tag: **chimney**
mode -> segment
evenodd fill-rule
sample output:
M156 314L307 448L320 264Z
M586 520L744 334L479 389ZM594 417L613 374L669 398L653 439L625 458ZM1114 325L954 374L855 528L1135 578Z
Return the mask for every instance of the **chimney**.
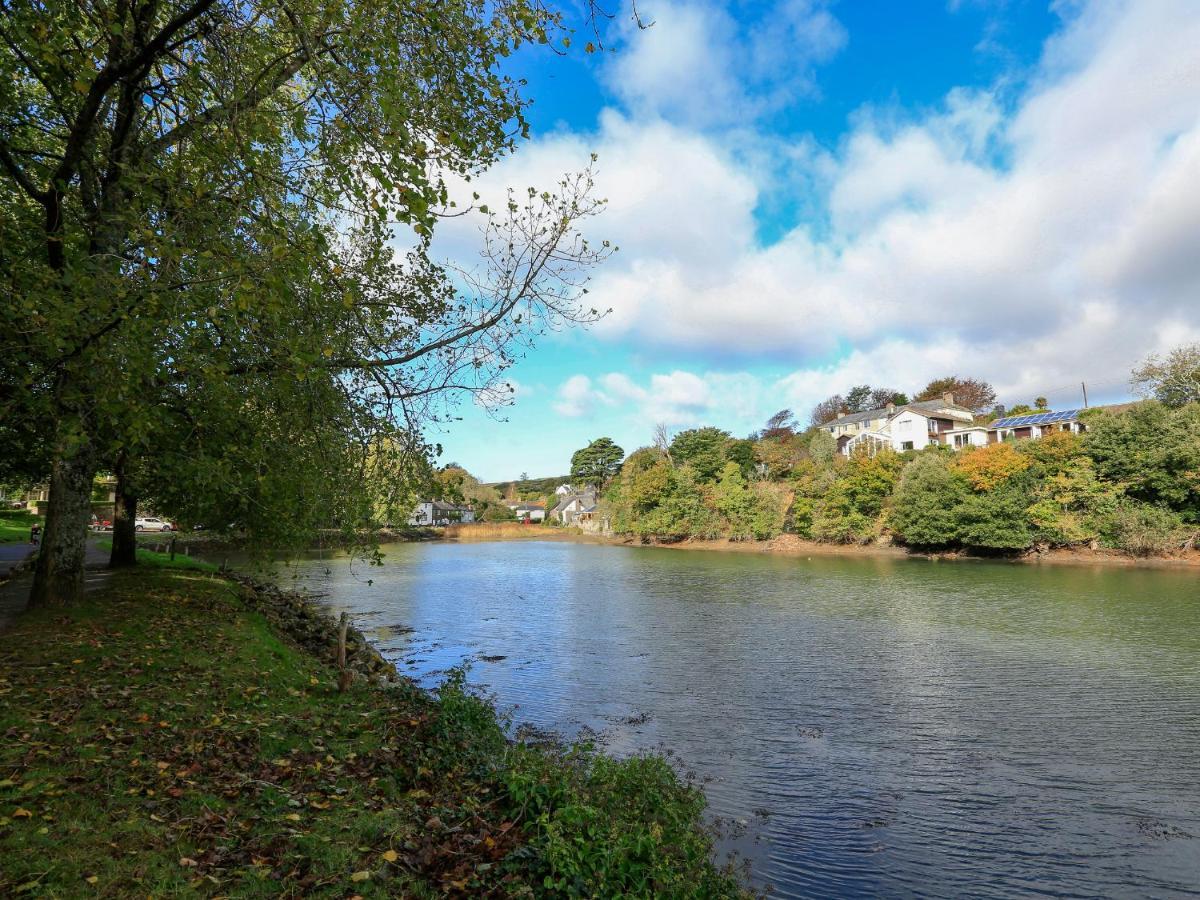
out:
M944 402L948 405L954 405L954 397L953 393L947 392L944 393L942 398Z
M890 401L887 404L886 408L888 415L892 414L895 410L895 406L894 402Z

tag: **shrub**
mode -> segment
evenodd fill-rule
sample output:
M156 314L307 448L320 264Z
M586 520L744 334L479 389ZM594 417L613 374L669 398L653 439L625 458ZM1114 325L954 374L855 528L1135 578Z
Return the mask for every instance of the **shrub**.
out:
M964 475L976 491L992 491L1013 477L1028 469L1031 464L1029 457L1019 451L1012 443L1005 442L974 449L964 450L955 461L955 469Z
M1186 522L1200 522L1200 406L1195 402L1174 410L1149 400L1121 413L1101 412L1088 418L1084 446L1089 457L1094 461L1098 474L1108 481L1125 485L1129 496L1147 503L1167 506L1181 514Z
M1133 501L1126 501L1116 506L1105 524L1105 536L1112 545L1136 556L1160 555L1179 547L1183 538L1183 523L1179 515L1167 508Z
M1032 546L1033 536L1027 511L1029 492L1029 486L1023 479L1017 482L1010 482L1001 488L987 493L968 494L954 512L954 518L960 541L966 546L983 549L1004 550L1022 550Z
M878 535L881 527L880 516L896 482L904 461L896 454L886 450L872 457L863 453L853 455L839 471L836 479L824 497L814 505L812 535L819 540L842 543L865 542Z
M959 527L955 511L970 492L965 477L952 469L946 454L939 451L922 451L902 472L895 494L889 521L890 526L905 543L916 546L940 547L956 543L959 538Z

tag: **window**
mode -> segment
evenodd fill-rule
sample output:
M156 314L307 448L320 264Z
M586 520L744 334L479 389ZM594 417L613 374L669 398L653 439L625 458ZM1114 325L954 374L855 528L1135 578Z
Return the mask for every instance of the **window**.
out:
M906 441L901 443L901 447L902 451L905 451L914 449L914 445L913 441Z

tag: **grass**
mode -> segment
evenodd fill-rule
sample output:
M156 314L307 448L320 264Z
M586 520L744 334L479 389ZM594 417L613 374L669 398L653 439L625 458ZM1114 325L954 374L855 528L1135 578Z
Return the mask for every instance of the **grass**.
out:
M443 537L447 539L468 540L488 540L530 538L543 538L561 536L565 534L580 534L578 527L563 528L541 523L524 524L516 521L492 523L483 522L464 524L452 524L444 528Z
M2 510L0 514L0 543L28 542L30 537L30 529L33 524L43 524L43 519L25 510Z
M274 631L224 580L168 565L113 574L104 589L72 608L33 610L0 635L0 896L446 896L733 896L739 888L729 873L711 865L711 839L699 824L704 800L656 756L617 762L586 750L552 751L508 743L491 707L463 689L459 674L433 696L407 683L386 691L357 682L345 693L336 692L336 673Z
M179 548L173 561L169 552L157 552L139 546L136 552L136 557L139 565L143 565L149 568L168 568L206 572L215 572L219 570L218 565L193 557L184 555L183 550ZM112 543L112 538L96 540L97 547L104 551L111 551Z

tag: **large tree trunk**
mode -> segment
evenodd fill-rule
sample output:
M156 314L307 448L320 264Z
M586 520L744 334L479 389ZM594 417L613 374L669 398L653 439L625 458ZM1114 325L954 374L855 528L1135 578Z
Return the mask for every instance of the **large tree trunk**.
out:
M132 487L125 473L125 455L123 451L118 458L116 466L116 490L113 521L112 546L109 564L109 568L122 568L136 565L136 512L138 500L132 492Z
M29 603L30 607L71 604L82 596L84 584L84 569L95 465L90 446L86 445L55 460L52 470L46 520Z

